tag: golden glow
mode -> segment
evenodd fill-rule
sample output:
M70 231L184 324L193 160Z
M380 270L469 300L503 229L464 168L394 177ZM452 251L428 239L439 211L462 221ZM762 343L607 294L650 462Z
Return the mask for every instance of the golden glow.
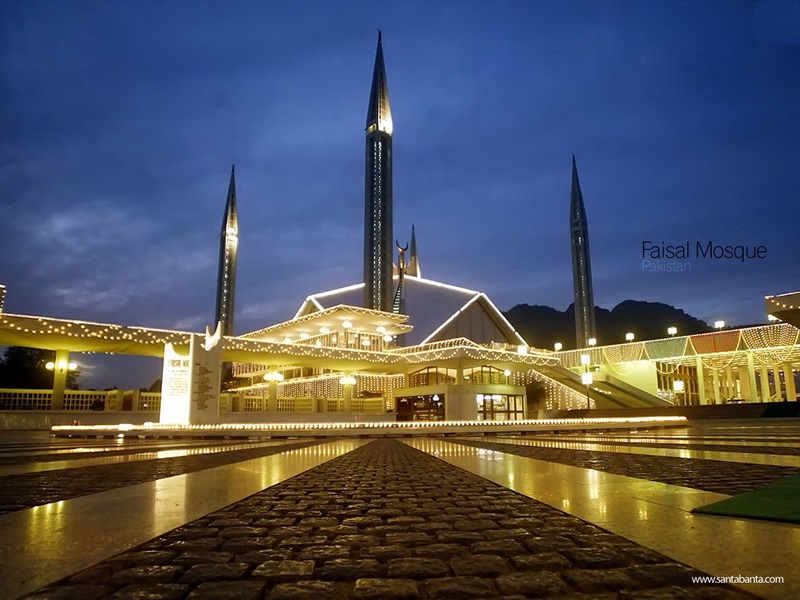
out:
M392 135L393 131L393 122L390 114L388 114L382 118L379 118L378 123L378 129L383 132L387 133L388 135Z

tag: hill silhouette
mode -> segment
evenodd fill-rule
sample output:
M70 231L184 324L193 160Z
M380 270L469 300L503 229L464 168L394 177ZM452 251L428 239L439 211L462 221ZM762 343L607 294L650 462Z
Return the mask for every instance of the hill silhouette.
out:
M667 329L672 326L676 327L679 335L710 332L714 329L709 324L688 314L682 310L663 303L629 300L625 300L610 310L595 306L595 315L598 345L606 345L625 342L625 334L632 331L635 335L635 339L640 341L667 337ZM534 347L552 349L556 342L562 342L564 350L576 348L574 310L572 303L564 312L547 306L520 304L503 313L507 319L529 344Z

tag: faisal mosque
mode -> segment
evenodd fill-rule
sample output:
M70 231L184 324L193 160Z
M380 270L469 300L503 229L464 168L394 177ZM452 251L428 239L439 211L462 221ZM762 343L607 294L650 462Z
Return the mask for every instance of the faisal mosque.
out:
M315 291L302 300L293 319L238 336L234 335L237 256L241 245L234 169L231 173L221 229L214 332L192 333L3 313L4 287L0 285L0 344L55 349L53 390L0 390L2 409L80 411L101 400L106 410L149 414L158 409L161 422L264 422L275 418L313 420L367 418L400 421L518 421L570 409L655 408L796 399L795 371L800 361L797 326L800 322L800 292L765 298L766 310L776 321L770 325L685 336L672 328L663 339L605 346L597 345L587 216L574 155L569 208L569 226L572 255L577 350L537 349L527 343L484 292L426 278L413 225L408 244L400 244L393 228L393 123L382 38L379 31L365 126L365 173L363 279L337 289ZM89 351L164 357L162 393L66 391L64 385L70 365L69 353Z

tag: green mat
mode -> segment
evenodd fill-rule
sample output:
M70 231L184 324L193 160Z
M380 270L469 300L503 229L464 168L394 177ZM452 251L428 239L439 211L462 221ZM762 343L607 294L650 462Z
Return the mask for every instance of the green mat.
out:
M728 499L693 509L693 513L705 514L796 523L800 523L800 475L796 475L754 491L734 496Z

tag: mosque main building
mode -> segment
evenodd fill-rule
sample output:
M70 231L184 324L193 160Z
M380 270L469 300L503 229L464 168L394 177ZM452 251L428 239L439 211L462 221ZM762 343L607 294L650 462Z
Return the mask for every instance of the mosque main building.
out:
M276 359L269 364L242 361L233 365L234 389L240 396L239 410L258 412L394 413L396 420L521 420L553 409L659 407L682 404L711 404L747 394L761 400L796 394L791 367L797 348L797 329L788 323L697 336L676 336L665 339L603 347L596 347L587 218L573 155L570 224L578 350L565 352L532 349L484 293L424 278L414 229L405 248L395 241L393 229L392 158L393 122L381 36L379 32L366 121L363 281L337 289L311 294L303 301L292 320L245 334L239 338L279 345L292 345L295 354L305 347L309 354L300 360ZM238 239L235 190L232 173L222 232L217 314L226 336L232 333L233 286ZM787 348L790 356L776 364L762 365L763 352L775 347ZM720 343L727 349L720 357Z

